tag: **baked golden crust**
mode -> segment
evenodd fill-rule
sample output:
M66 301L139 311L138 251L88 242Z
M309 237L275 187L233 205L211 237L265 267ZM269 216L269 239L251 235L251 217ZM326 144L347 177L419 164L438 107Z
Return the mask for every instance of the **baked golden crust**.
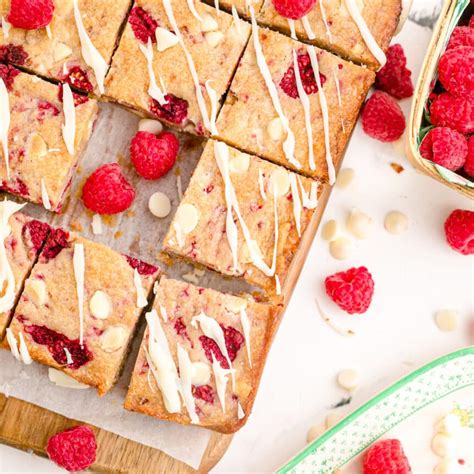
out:
M134 269L126 257L103 245L85 239L75 234L58 234L61 230L55 229L51 234L38 260L25 284L10 327L16 338L22 332L32 360L59 369L80 382L96 387L101 396L115 383L142 311L137 305L137 291L134 281ZM80 322L76 282L73 264L75 244L83 244L85 256L83 322L83 348L80 348ZM97 317L91 307L91 299L98 290L105 293L110 305L109 315L104 318ZM158 274L158 269L145 266L147 273L139 274L144 294L148 295ZM57 351L63 347L70 348L72 361ZM38 285L44 286L45 293L42 298ZM50 249L56 247L60 241L58 254L54 256L55 251Z
M325 132L319 94L318 92L307 95L310 105L315 168L311 167L304 110L300 97L292 98L279 85L293 64L293 49L299 55L307 55L307 47L281 34L265 29L259 29L260 42L272 79L276 86L280 103L296 141L294 157L302 167L299 168L288 161L283 150L283 144L286 139L286 133L280 125L280 136L275 136L270 127L278 117L266 84L258 66L252 36L249 42L232 83L224 105L219 115L217 126L220 138L235 147L270 160L312 177L328 181L328 167L326 161ZM328 108L328 133L333 164L337 169L342 158L344 150L357 119L360 108L375 77L372 71L341 59L327 52L316 49L320 72L324 78L323 89ZM341 100L340 106L336 80L338 81Z
M225 275L241 277L250 283L262 287L269 293L275 293L278 285L274 276L278 276L280 285L284 284L292 259L298 248L301 239L297 231L297 215L301 225L301 235L303 235L312 215L316 200L309 206L298 210L298 206L293 199L290 179L292 175L298 186L299 201L302 202L301 185L307 194L311 194L311 186L316 191L318 184L307 178L298 177L278 166L228 147L229 155L230 179L235 190L240 212L252 239L257 243L264 261L271 267L274 250L275 238L273 181L281 178L283 190L278 192L277 203L278 230L279 232L275 274L270 276L256 267L252 260L242 228L234 213L234 217L238 230L238 240L237 247L238 261L237 270L233 264L233 255L228 242L226 231L227 204L225 194L225 184L216 162L215 149L217 141L208 141L165 239L163 246L164 251L175 254L213 269ZM199 217L194 229L184 234L181 243L176 224L180 209L189 205L194 206ZM263 194L261 190L260 181L262 182Z
M185 0L172 0L172 6L175 19L187 49L194 63L206 107L210 116L211 104L206 88L206 83L214 89L219 101L225 93L248 38L250 29L246 22L239 22L239 29L235 27L232 16L224 12L217 14L215 9L200 2L194 2L198 14L203 18L209 17L217 23L216 29L208 32L203 31L203 26L191 13ZM147 69L147 61L139 46L146 46L136 38L129 21L126 26L106 80L106 95L108 99L132 108L142 114L153 116L152 105L153 101L148 92L150 78ZM178 43L161 52L153 44L153 68L157 84L161 87L161 80L167 93L187 102L187 114L174 119L168 114L159 114L159 118L170 125L197 133L208 135L198 103L195 85L182 46ZM138 0L133 8L142 8L155 19L160 27L173 31L162 3L151 0ZM221 33L223 35L216 45L212 44L212 39L216 40ZM155 111L159 104L155 101Z
M307 19L316 38L312 40L308 40L308 35L301 21L295 21L295 31L299 39L308 42L312 42L318 46L333 52L358 63L366 64L375 70L380 66L364 41L358 27L350 15L345 4L345 0L318 0L313 8L307 15ZM385 52L388 47L397 27L401 10L401 0L355 0L372 35L379 46ZM271 0L265 0L257 20L263 24L279 30L289 35L290 31L288 20L280 15L275 9ZM327 27L324 22L322 10L324 11Z
M8 147L9 151L10 181L8 177L2 150L0 154L0 187L34 203L43 204L42 193L42 179L53 211L60 211L63 198L68 188L79 159L91 135L98 109L96 101L91 99L75 107L76 122L75 155L69 154L61 131L65 120L62 102L59 98L60 87L20 71L12 81L8 95L10 111L10 121Z
M163 277L157 289L153 309L157 312L160 324L166 336L175 365L179 367L177 352L177 344L186 350L192 363L199 362L208 368L209 378L205 384L193 385L193 395L200 426L224 433L233 433L244 425L251 411L269 345L270 329L277 315L278 307L254 302L250 296L238 297ZM135 411L159 418L184 424L190 424L191 420L183 403L180 413L169 413L165 408L163 397L148 363L145 351L149 343L149 328L143 339L124 406L128 410ZM192 319L202 312L217 321L222 328L239 331L238 339L240 345L231 361L235 377L235 391L229 374L225 394L225 412L222 410L210 361L202 342L203 332L199 324L193 325ZM245 309L250 325L251 366L249 360L240 313L240 307ZM199 397L199 387L205 387L206 394L211 394L207 401ZM243 414L238 407L240 403ZM230 346L226 338L226 346Z

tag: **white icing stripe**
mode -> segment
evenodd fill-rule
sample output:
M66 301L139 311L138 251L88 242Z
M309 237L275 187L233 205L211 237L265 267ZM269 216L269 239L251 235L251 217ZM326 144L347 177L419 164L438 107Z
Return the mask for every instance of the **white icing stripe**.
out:
M3 34L5 39L8 39L10 30L11 29L11 25L3 16L1 19Z
M44 178L41 178L41 185L42 201L43 207L48 210L52 209L51 208L51 204L50 202L48 193L45 185Z
M345 133L346 132L345 127L344 120L341 114L342 108L342 100L339 82L336 71L333 67L333 70L332 70L335 82L337 95L339 108L339 113L343 132Z
M301 219L302 207L299 194L297 179L295 174L291 173L290 172L289 176L293 201L293 213L296 225L297 232L299 237L301 237Z
M309 99L304 89L298 64L297 55L293 48L293 63L298 94L303 108L305 120L305 126L307 134L308 148L308 156L309 166L311 170L315 169L314 153L313 144L313 135L311 121L311 107Z
M0 77L0 140L2 143L4 159L6 167L7 175L7 179L10 180L9 153L8 140L8 136L10 125L10 111L8 91L4 82Z
M153 48L152 43L150 37L146 47L139 43L139 48L145 57L147 61L147 67L149 78L149 86L147 91L150 96L154 99L161 105L167 104L164 92L158 87L153 67Z
M168 321L168 317L166 309L160 303L159 305L160 313L162 318L164 322L166 322Z
M76 289L78 300L78 306L80 326L80 336L79 340L82 347L83 345L84 322L83 319L84 291L85 256L84 253L84 248L83 244L76 243L74 246L73 262L73 266L76 284Z
M65 83L62 87L63 87L63 110L65 122L62 126L62 133L63 137L67 150L70 155L74 155L75 153L76 118L74 100L72 92L70 88L69 84Z
M225 413L226 400L226 396L227 376L230 374L234 375L234 371L232 370L222 368L220 364L214 357L214 355L212 355L213 360L212 365L218 396L223 412Z
M94 214L92 220L91 227L92 225L92 231L94 235L101 235L102 233L102 220L100 215L98 214Z
M53 39L52 34L51 28L50 25L47 25L45 28L47 36L51 41Z
M219 0L214 0L215 9L216 9L218 15L220 12L220 7Z
M67 365L72 364L74 362L71 354L69 350L65 347L64 350L65 356L66 354L66 359Z
M202 92L200 83L193 59L191 55L187 49L178 26L174 16L171 0L163 0L163 4L170 24L179 41L185 55L188 65L195 87L195 91L198 104L201 114L203 120L203 124L206 129L210 130L210 122L206 105Z
M283 144L283 149L286 157L291 164L297 168L301 168L301 164L294 158L295 142L295 137L289 125L289 122L282 108L278 95L278 91L272 78L262 50L259 38L259 28L257 24L254 11L253 6L250 6L250 11L252 23L252 37L258 66L266 85L276 112L280 118L284 129L287 134L286 140Z
M356 24L363 39L366 45L379 64L380 68L384 66L386 62L386 57L384 53L380 47L375 40L368 27L360 11L359 10L355 0L344 0L347 9L352 18Z
M301 18L303 26L303 27L305 31L308 38L308 39L313 40L316 38L316 37L312 29L307 15L305 15ZM322 0L319 1L322 2Z
M251 352L250 326L250 324L248 316L244 307L240 307L240 313L241 323L244 335L246 345L247 349L247 353L250 367L252 367Z
M243 419L246 416L244 411L240 403L241 402L238 402L237 411L237 415L239 420Z
M210 84L212 82L208 79L205 84L206 90L211 103L210 129L211 135L218 135L218 131L216 125L217 116L218 110L218 96L216 92Z
M319 0L320 10L324 25L325 25L326 33L328 37L330 43L332 44L332 37L331 33L327 20L325 10L323 3L323 0Z
M302 196L303 207L307 209L313 209L317 207L318 203L318 182L314 181L311 181L310 191L307 193L304 188L301 177L297 175L297 180L299 184Z
M179 374L181 385L181 394L182 394L184 403L190 417L192 424L199 424L199 418L196 412L196 408L193 394L192 393L192 383L193 365L186 350L183 349L180 344L177 344L177 353L179 370Z
M18 348L18 344L16 339L11 329L7 327L6 332L6 338L10 348L10 350L12 354L16 360L21 361L21 356Z
M5 198L0 204L0 287L2 291L0 298L0 313L5 313L9 311L13 308L15 301L15 278L7 254L5 243L12 230L9 224L9 220L12 215L23 208L27 204L18 204Z
M82 56L87 65L93 69L100 94L104 94L104 81L108 68L108 64L100 54L93 44L88 35L83 24L81 14L78 5L78 0L73 0L74 14L76 24L81 44L81 48Z
M240 34L241 32L241 20L238 14L238 12L234 4L233 3L232 8L233 24L235 27L237 34Z
M275 275L275 290L277 295L281 295L281 285L280 280L278 275Z
M332 185L335 181L335 170L331 154L329 135L329 121L327 101L320 78L320 70L315 48L312 46L307 46L307 48L310 58L313 71L318 88L318 94L322 113L325 142L325 153L329 179L329 183Z
M267 198L264 187L264 180L263 173L261 169L259 169L259 177L258 179L260 192L262 199L266 200Z
M193 16L200 22L202 22L202 18L198 13L196 9L194 4L194 0L187 0L187 4L190 11Z
M295 22L293 19L289 19L287 20L289 25L290 30L290 34L291 38L297 40L297 37L295 27Z
M136 290L137 301L136 302L137 308L144 308L148 303L147 298L144 291L140 275L137 270L138 269L134 269L134 283Z

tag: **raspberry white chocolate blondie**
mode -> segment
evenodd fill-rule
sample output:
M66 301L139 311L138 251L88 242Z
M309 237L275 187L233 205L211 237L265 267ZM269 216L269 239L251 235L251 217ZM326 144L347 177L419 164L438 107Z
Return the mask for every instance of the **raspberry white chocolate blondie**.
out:
M0 16L2 20L2 27L0 31L0 59L26 68L39 75L69 83L72 86L85 92L103 93L104 81L118 38L120 30L130 7L130 0L52 0L37 2L31 0L32 6L28 9L24 7L25 0L0 0ZM39 20L46 12L50 14L43 22Z
M141 113L156 117L170 125L204 135L215 134L215 123L221 100L226 91L248 38L250 29L247 23L224 12L217 13L216 9L200 2L191 2L184 0L137 0L132 9L118 48L113 58L112 65L106 80L106 95L109 99L130 107Z
M118 377L141 313L147 302L147 297L159 272L158 268L132 258L122 255L103 245L90 241L61 229L53 229L50 234L37 262L25 284L25 288L20 297L10 328L13 336L9 340L13 353L15 342L23 338L31 358L36 361L61 370L81 383L96 387L101 396L111 388Z
M291 262L315 208L319 191L317 182L297 175L283 168L232 148L221 142L209 140L176 213L164 242L163 250L206 266L225 275L241 277L252 284L262 287L270 293L278 293L286 278Z
M90 137L97 112L97 105L95 101L73 94L69 86L58 86L22 72L10 65L0 64L0 140L2 147L0 166L0 188L35 203L41 204L47 209L59 212L63 198L69 186L79 158Z
M366 64L373 69L377 69L385 64L385 54L398 25L401 9L401 0L320 0L301 3L312 3L312 7L302 16L285 11L284 0L266 0L258 16L259 22L305 41L310 42L358 63Z
M13 310L25 281L49 233L49 225L29 217L18 211L24 206L5 199L0 202L0 286L2 290L0 297L0 340L4 338L5 330L9 323Z
M276 32L259 28L253 19L252 35L234 78L217 122L218 136L233 146L291 168L309 176L320 178L333 184L336 170L340 162L363 101L376 76L372 71L341 59L328 52L320 50L311 45L304 45Z
M225 433L235 432L245 423L252 408L270 341L271 327L277 315L277 306L255 303L249 294L243 298L169 279L163 277L157 289L153 310L146 315L148 326L144 336L125 403L126 409L185 424L195 424Z

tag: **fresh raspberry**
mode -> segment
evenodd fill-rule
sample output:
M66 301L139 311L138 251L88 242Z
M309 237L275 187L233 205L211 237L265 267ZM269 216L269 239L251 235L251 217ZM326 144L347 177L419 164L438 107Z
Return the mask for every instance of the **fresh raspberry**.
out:
M0 78L3 80L8 91L12 90L13 83L15 78L20 72L19 70L10 65L2 64L0 64Z
M27 243L27 247L32 247L36 253L39 253L50 231L50 226L46 223L36 220L31 220L24 225L22 229L22 237L25 243Z
M48 441L46 450L50 459L59 466L70 472L76 472L85 470L95 462L96 458L97 445L95 435L91 428L87 426L76 426L52 436Z
M455 27L450 38L449 42L447 46L447 50L455 48L459 46L469 46L474 47L474 28L466 26Z
M325 280L325 285L326 291L330 298L342 309L350 314L366 312L371 302L374 290L374 282L371 275L368 271L366 267L361 267L357 268L353 267L345 271L328 276Z
M473 178L474 178L474 134L467 139L468 147L468 152L466 158L466 160L464 166L464 170L466 174Z
M53 0L11 0L10 9L7 20L13 27L32 30L46 27L51 22L55 8Z
M199 386L193 385L192 388L192 393L195 398L200 399L206 402L206 403L213 404L214 402L214 392L213 388L209 385L205 385Z
M138 273L141 275L151 275L155 274L159 269L158 268L140 260L129 256L125 254L125 258L126 258L128 263L133 269L137 269Z
M139 131L132 139L130 149L131 159L137 173L148 180L158 179L168 173L175 163L179 148L179 142L175 135L169 132L162 132L157 136L152 133L143 131Z
M135 198L135 190L128 182L122 173L120 166L116 163L112 163L103 165L96 169L88 178L82 190L82 197L85 207L99 214L115 214L126 210L131 206Z
M375 87L386 92L397 99L401 99L411 97L414 89L411 77L411 71L406 67L407 61L402 47L400 44L396 44L389 47L386 57L387 57L387 61L384 67L377 72L376 78Z
M461 96L469 95L472 102L474 98L474 46L459 46L445 52L440 59L438 67L438 71L439 79L441 83L447 91L454 95Z
M188 115L188 102L184 99L179 98L172 94L168 94L164 97L167 103L162 105L154 99L150 98L149 106L150 108L150 112L161 119L174 124L181 125L186 119Z
M445 92L436 97L433 101L430 108L431 120L434 125L448 127L456 130L464 134L469 134L474 132L474 100L469 97L454 96L447 92Z
M387 439L376 442L365 453L363 461L363 474L408 474L412 472L410 465L399 440L395 439Z
M145 10L141 7L134 7L131 11L129 17L129 22L136 38L142 42L147 43L149 38L154 43L156 43L155 31L159 23Z
M405 117L398 103L389 95L381 91L375 91L365 104L362 113L362 126L365 133L371 137L383 142L392 142L398 140L402 135L405 129Z
M221 325L221 327L224 333L226 347L231 363L236 357L238 352L244 343L244 338L240 332L234 328ZM228 361L222 353L217 344L214 340L206 336L200 336L200 341L206 356L209 361L212 362L214 357L217 361L219 361L222 368L228 369L229 367Z
M318 88L311 63L310 57L308 53L303 53L297 55L298 66L301 79L306 94L313 94L318 92ZM297 88L294 66L293 63L286 72L280 82L280 86L287 95L294 99L299 98L299 94ZM324 75L320 74L321 85L323 86L326 80Z
M15 45L12 44L0 45L0 61L4 61L18 65L24 65L28 56L28 55L22 46Z
M474 212L469 210L455 209L448 217L444 224L446 239L449 245L456 251L464 255L470 255L474 254Z
M316 2L316 0L272 0L273 5L276 11L281 15L286 18L297 20L301 18L305 15L312 9Z

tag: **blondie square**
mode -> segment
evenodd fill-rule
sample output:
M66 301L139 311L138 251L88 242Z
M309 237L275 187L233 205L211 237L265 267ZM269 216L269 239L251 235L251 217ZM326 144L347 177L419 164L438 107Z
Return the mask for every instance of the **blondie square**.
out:
M232 76L248 39L250 27L247 23L225 12L218 13L216 9L200 2L189 2L185 0L137 0L131 12L128 22L113 60L106 82L106 96L111 100L132 108L140 113L158 118L169 125L204 135L215 134L215 121L223 96L228 89Z
M253 32L243 57L240 63L217 122L218 136L229 144L245 151L265 158L312 177L333 183L337 169L364 99L376 76L373 72L310 45L304 45L276 32L260 28L253 21Z
M2 149L0 153L0 188L35 203L41 204L47 209L60 212L63 199L72 179L78 160L90 137L97 112L96 101L71 93L69 86L58 86L21 71L10 65L0 64L0 113L3 119L0 124Z
M19 211L23 206L5 199L0 202L0 267L2 271L0 275L0 286L3 290L0 294L0 341L4 337L6 329L9 323L25 280L30 272L49 233L49 225L29 217Z
M124 406L129 410L184 424L195 424L225 433L235 432L246 422L254 401L270 340L271 326L277 316L277 308L271 305L255 303L250 296L238 297L163 277L157 289L153 310L146 315L148 326L143 339Z
M85 92L103 93L103 82L118 40L119 34L131 4L131 0L55 0L52 20L46 28L30 29L17 28L8 22L10 11L10 0L0 0L0 16L2 20L2 27L0 31L0 59L28 69L35 73L51 79L67 82L72 86Z
M25 284L24 290L20 297L10 328L12 333L9 341L13 354L16 341L23 339L31 359L60 370L80 382L97 388L101 396L111 388L118 377L143 308L148 304L147 297L159 272L157 268L132 258L120 254L105 246L60 229L53 229L50 234L37 262Z
M280 287L284 284L291 262L316 206L319 191L317 182L297 175L271 163L232 148L221 142L209 140L178 208L164 242L164 251L206 266L225 275L240 277L272 294L280 293Z
M313 7L303 19L292 21L280 15L276 10L271 0L265 0L257 20L266 25L314 44L355 62L365 64L374 69L378 69L385 60L384 56L397 27L401 10L401 0L317 0Z

